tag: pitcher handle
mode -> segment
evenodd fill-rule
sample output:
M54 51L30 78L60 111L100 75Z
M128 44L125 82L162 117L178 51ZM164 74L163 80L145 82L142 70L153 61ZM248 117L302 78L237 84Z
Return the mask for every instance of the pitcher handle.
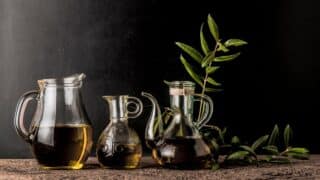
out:
M211 117L212 117L214 106L214 104L211 98L208 96L204 94L203 95L201 94L194 94L194 96L198 97L205 101L204 103L205 109L204 108L205 112L204 115L202 115L201 119L199 121L195 122L196 126L200 129L201 129L201 127L208 123ZM201 113L200 111L199 113Z
M27 92L20 97L17 104L14 117L14 126L16 131L26 142L31 143L30 135L26 128L25 129L24 120L24 114L28 104L32 99L37 100L37 98L39 94L39 92L35 90Z
M141 115L143 108L143 104L140 99L135 97L129 96L128 98L127 107L127 109L129 105L132 104L135 106L135 110L133 111L129 111L128 109L128 118L135 118L139 116L140 115Z

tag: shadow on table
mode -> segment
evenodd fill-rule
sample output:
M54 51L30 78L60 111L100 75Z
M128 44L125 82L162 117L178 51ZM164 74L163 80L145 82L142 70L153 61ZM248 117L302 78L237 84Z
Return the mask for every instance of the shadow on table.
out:
M141 169L156 168L160 168L162 167L154 163L151 163L141 162L140 166L137 168L136 169ZM101 169L103 168L99 165L101 164L95 163L90 163L90 162L84 166L83 169L87 170L94 169ZM134 170L135 170L135 169L131 169ZM110 169L112 169L111 167ZM129 168L128 170L130 170Z

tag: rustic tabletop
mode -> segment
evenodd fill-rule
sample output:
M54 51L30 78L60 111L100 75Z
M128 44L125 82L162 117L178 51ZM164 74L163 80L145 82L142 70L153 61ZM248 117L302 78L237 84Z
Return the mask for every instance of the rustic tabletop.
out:
M320 155L312 155L310 160L306 161L297 161L291 164L279 165L271 165L266 164L258 166L234 167L226 169L221 169L214 172L210 170L178 170L164 169L155 165L153 161L150 157L144 157L142 160L140 169L130 170L125 170L103 169L99 167L95 158L89 158L85 167L81 170L42 170L37 166L37 162L33 159L0 159L0 179L60 179L137 179L141 180L148 179L160 179L165 180L176 179L180 180L219 179L272 179L320 179Z

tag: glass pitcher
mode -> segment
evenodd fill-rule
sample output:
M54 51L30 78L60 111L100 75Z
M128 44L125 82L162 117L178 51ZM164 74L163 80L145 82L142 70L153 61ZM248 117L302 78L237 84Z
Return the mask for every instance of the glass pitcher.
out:
M133 129L128 126L128 118L134 118L138 117L141 113L143 108L143 104L138 98L125 95L119 96L103 96L103 99L107 101L109 108L110 119L108 126L104 130L100 136L97 145L97 149L96 153L101 166L106 168L129 169L136 168L139 164L141 159L142 153L142 149L141 142L138 135ZM128 109L131 104L135 106L135 111L129 111Z
M165 126L160 108L156 99L151 94L142 92L142 96L146 97L151 101L153 106L145 132L145 139L148 147L152 148L152 156L159 164L169 168L188 169L206 168L209 167L212 160L212 155L209 146L206 144L198 130L200 128L210 120L213 110L213 102L209 96L194 93L195 85L193 82L185 81L175 81L169 83L170 103L170 111L171 117L168 121L167 125ZM193 106L195 101L204 101L204 111L199 122L194 121L193 116Z
M39 90L31 91L24 94L18 101L14 118L14 125L17 132L24 140L30 144L34 155L41 167L45 169L78 169L82 168L91 150L92 144L92 131L91 124L82 101L80 89L82 85L82 81L86 76L83 74L77 74L60 79L46 79L38 80ZM37 100L37 107L30 125L29 132L24 125L24 113L30 100Z

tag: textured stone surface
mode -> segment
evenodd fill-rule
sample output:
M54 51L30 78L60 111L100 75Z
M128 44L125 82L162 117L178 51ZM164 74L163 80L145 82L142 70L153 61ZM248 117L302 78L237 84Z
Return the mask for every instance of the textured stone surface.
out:
M85 168L81 170L41 170L34 159L0 159L0 179L81 179L137 179L141 180L146 179L159 179L166 180L175 179L180 180L219 179L255 179L259 180L266 179L299 179L303 180L314 179L320 179L320 155L313 155L309 161L298 161L291 164L281 165L267 165L240 167L234 167L226 169L223 169L213 172L209 170L173 170L161 168L155 165L150 157L144 157L141 164L141 168L133 170L121 170L101 169L97 163L95 158L91 158L89 159Z

